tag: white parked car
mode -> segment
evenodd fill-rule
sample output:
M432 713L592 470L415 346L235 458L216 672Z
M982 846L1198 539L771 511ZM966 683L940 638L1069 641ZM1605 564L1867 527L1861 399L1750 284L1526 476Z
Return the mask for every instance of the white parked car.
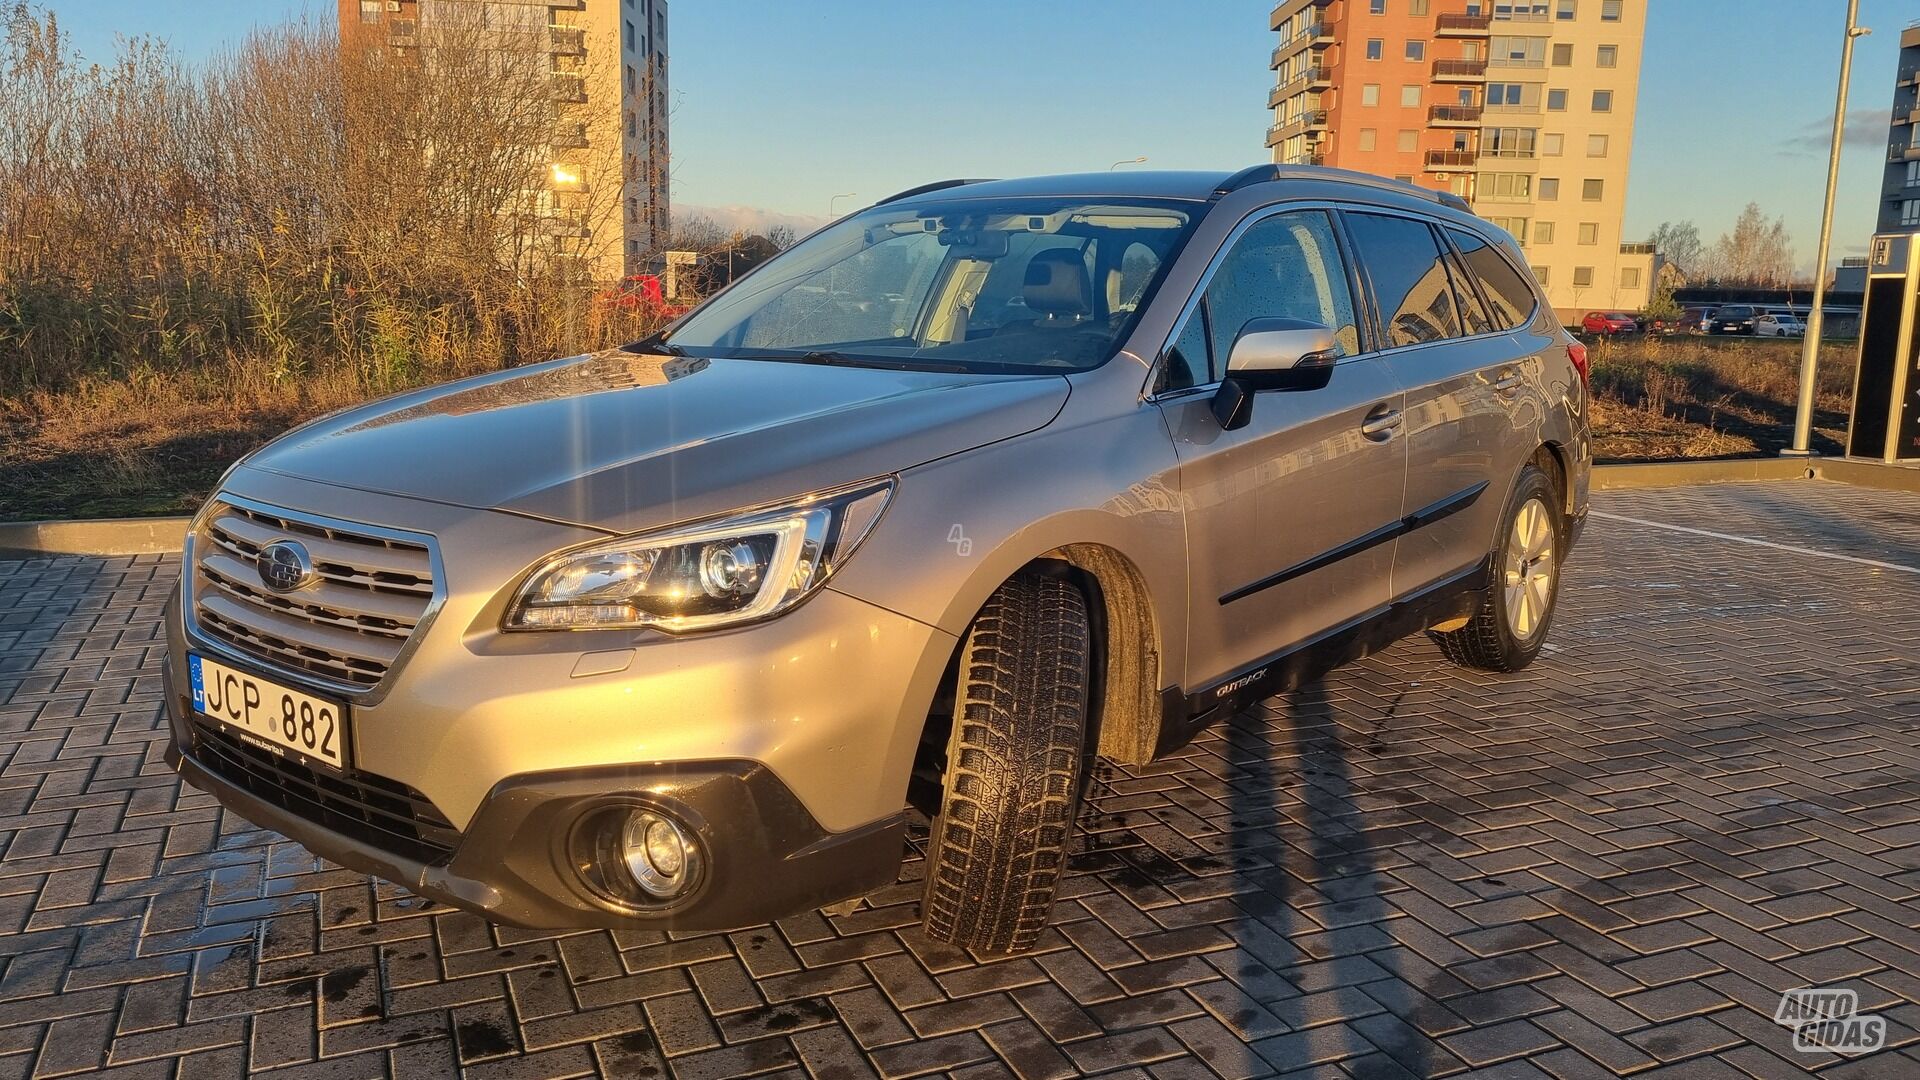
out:
M1803 337L1806 331L1806 325L1795 315L1783 313L1766 313L1757 317L1754 322L1752 333L1757 336Z

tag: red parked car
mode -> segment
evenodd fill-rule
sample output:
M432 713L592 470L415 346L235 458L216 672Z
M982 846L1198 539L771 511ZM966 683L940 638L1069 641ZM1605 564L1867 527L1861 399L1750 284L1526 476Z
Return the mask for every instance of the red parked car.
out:
M1611 313L1594 311L1586 314L1581 323L1582 331L1589 334L1609 335L1634 332L1638 330L1638 324L1634 318L1628 314L1616 312Z
M665 298L662 282L655 274L638 274L627 277L619 285L601 292L596 299L604 307L642 314L666 320L675 319L689 311L688 306L670 302Z

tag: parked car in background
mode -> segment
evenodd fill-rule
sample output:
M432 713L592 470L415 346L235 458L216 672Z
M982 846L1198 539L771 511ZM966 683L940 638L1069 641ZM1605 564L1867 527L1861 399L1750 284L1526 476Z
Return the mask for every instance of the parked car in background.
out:
M1608 336L1618 334L1636 332L1640 327L1633 316L1620 312L1607 312L1591 311L1582 318L1581 328L1584 333Z
M1759 312L1752 306L1735 305L1718 308L1707 322L1707 331L1712 334L1737 334L1752 335Z
M637 314L664 321L670 321L686 313L688 306L668 301L665 297L661 278L656 274L645 273L628 276L614 287L601 291L595 299L603 308Z
M1681 332L1692 333L1706 333L1714 309L1702 307L1690 307L1684 309L1678 323L1678 328Z
M1358 174L1265 165L1234 173L1125 173L935 184L902 193L823 228L653 336L623 348L504 371L357 406L299 427L234 465L187 531L183 574L166 609L163 678L169 766L237 814L339 864L507 924L681 932L754 926L895 884L915 807L930 818L920 915L930 936L988 953L1020 951L1043 941L1096 756L1143 767L1260 700L1422 630L1454 664L1503 673L1526 667L1548 639L1565 562L1589 510L1588 349L1564 332L1514 242L1453 196Z
M1755 318L1752 331L1755 336L1790 337L1803 337L1806 332L1806 325L1796 315L1781 313L1764 313Z
M1681 332L1685 329L1685 323L1679 318L1651 317L1642 316L1639 320L1642 332L1652 335L1667 336Z

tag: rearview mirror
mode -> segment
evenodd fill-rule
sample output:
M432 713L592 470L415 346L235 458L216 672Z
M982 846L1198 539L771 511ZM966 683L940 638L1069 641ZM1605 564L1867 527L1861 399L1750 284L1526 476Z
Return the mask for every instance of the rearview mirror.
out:
M1248 321L1237 335L1230 350L1227 374L1213 400L1213 413L1226 431L1242 427L1250 420L1252 396L1259 391L1308 391L1323 388L1330 380L1338 353L1334 330L1323 325L1290 318L1262 318Z

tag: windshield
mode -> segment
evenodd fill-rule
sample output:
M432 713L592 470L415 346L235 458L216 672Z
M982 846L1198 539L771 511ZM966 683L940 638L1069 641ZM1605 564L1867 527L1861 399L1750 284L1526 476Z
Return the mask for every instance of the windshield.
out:
M766 264L688 316L664 341L674 351L694 356L787 359L978 372L1054 372L1092 368L1110 358L1148 301L1198 216L1196 203L1083 196L945 200L873 208L823 230Z

